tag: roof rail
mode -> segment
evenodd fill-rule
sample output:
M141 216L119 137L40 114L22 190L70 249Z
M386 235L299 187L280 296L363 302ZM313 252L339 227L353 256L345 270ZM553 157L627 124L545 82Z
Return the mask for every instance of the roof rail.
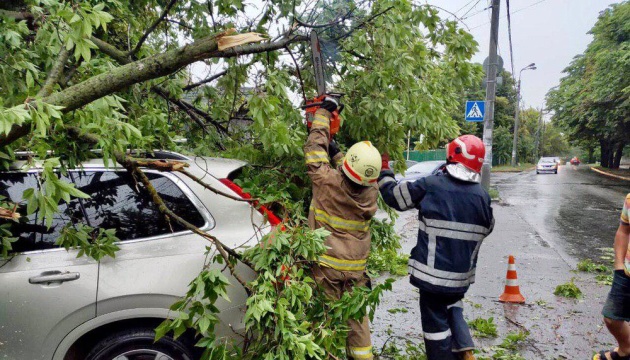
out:
M128 150L127 153L137 156L153 159L168 160L178 160L187 161L192 159L184 155L174 152L166 150L153 150L153 152L142 151L132 150ZM17 160L26 160L37 156L36 152L30 151L15 151L14 154ZM102 150L97 149L91 151L96 154L100 154ZM47 155L52 155L55 153L52 151L47 151Z

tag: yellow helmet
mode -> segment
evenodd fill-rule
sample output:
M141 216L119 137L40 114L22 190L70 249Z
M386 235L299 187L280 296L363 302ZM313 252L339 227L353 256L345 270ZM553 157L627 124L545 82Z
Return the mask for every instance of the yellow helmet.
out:
M355 144L348 150L343 162L342 169L348 178L359 185L368 186L376 182L380 174L382 161L379 151L368 141L363 141Z

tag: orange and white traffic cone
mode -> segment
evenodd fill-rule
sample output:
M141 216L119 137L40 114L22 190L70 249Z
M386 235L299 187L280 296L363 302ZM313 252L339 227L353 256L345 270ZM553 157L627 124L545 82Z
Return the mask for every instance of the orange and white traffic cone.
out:
M525 299L521 293L519 288L516 269L514 256L510 255L509 258L504 293L499 297L499 301L503 302L516 303L524 303Z

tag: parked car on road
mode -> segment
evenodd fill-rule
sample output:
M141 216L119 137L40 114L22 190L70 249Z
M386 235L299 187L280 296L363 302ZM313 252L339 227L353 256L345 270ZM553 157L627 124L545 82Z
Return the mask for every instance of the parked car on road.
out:
M536 173L538 174L547 172L548 173L552 173L557 174L558 170L558 163L554 157L542 157L538 162L536 168Z
M168 336L155 343L153 329L169 316L169 307L184 295L191 280L197 276L207 262L206 247L211 244L202 237L165 218L146 192L138 189L130 175L121 167L105 167L102 160L92 160L83 164L81 169L70 170L64 179L92 197L88 199L72 199L69 204L62 203L49 229L35 214L22 217L21 222L11 224L13 234L20 237L14 244L16 255L0 261L0 359L95 360L149 359L174 360L197 358L191 334L185 334L176 340ZM236 248L253 244L271 229L263 215L248 204L216 194L179 172L161 172L145 169L146 174L169 208L189 222L216 237L229 247ZM115 258L107 257L97 261L85 256L77 257L78 250L67 251L54 244L65 224L87 224L94 228L115 229L119 248ZM188 171L211 187L236 196L244 195L232 181L244 162L235 160L200 157L192 158L171 152L155 152L159 158L182 161L189 164ZM210 264L222 269L232 284L228 290L231 303L220 299L215 305L220 309L217 335L232 337L245 328L242 320L247 294L220 264ZM15 163L11 171L0 172L0 194L16 204L22 204L24 190L38 187L41 168L36 165L24 171L26 162ZM245 279L253 279L255 273L240 263L237 267ZM275 225L278 219L268 213L269 222Z
M406 168L408 169L412 166L418 163L417 161L409 160L405 160ZM390 169L394 169L395 163L397 162L393 161L389 161L389 165Z
M576 166L580 164L580 161L578 157L574 157L570 160L570 164L572 165L576 165Z
M407 169L404 175L400 174L396 174L395 177L397 181L414 181L421 178L425 177L434 173L442 166L446 163L444 160L438 160L436 161L428 161L420 162L412 166Z

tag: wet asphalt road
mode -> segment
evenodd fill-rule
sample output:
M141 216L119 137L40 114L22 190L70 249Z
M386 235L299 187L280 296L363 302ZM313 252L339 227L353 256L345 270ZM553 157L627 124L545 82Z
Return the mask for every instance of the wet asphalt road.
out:
M495 231L484 241L479 256L476 283L471 287L464 302L466 320L492 317L497 325L498 336L487 338L475 336L475 342L485 357L493 353L493 346L500 344L508 333L527 330L530 334L517 351L526 359L590 359L594 351L611 348L613 340L604 327L600 312L609 288L597 282L595 275L575 271L577 261L587 258L602 263L603 248L611 248L625 195L630 191L630 182L609 179L593 172L587 167L561 166L558 174L538 174L533 172L493 174L492 183L499 190L501 201L493 205L496 222ZM375 316L373 326L373 344L378 350L387 342L394 342L403 347L405 342L422 343L422 330L418 305L419 293L409 284L408 277L400 277L394 284L394 290L385 294ZM524 305L504 304L496 301L503 290L508 257L515 254L521 291L528 301ZM402 214L395 225L401 237L402 252L408 253L415 244L418 227L417 212L409 211ZM584 294L578 301L553 295L556 286L573 280ZM384 275L378 281L388 277Z
M616 231L624 199L630 188L630 182L608 178L594 172L587 166L568 166L560 166L558 174L537 174L533 171L517 174L507 175L501 174L495 177L495 183L504 202L508 204L543 237L553 242L563 254L564 259L569 262L586 258L599 262L602 254L601 248L610 248Z

